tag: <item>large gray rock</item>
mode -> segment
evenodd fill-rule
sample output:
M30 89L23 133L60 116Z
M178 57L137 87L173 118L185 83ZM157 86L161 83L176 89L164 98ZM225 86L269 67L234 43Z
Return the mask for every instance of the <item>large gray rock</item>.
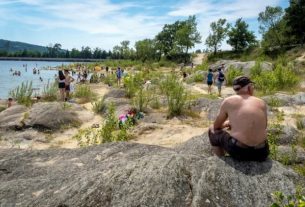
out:
M217 115L221 104L223 100L218 99L214 100L205 98L202 98L195 100L190 103L191 110L195 112L200 112L205 111L207 114L207 118L210 120L215 120L215 119Z
M22 128L24 123L23 122L26 117L25 118L25 113L28 111L27 107L20 105L15 105L1 112L0 113L0 129L18 129Z
M280 145L284 145L295 144L300 134L298 130L294 127L290 125L279 125L279 127L277 128L269 128L268 131L271 135L272 134L277 137L278 140L277 144Z
M241 69L242 71L245 75L249 75L250 73L251 68L253 68L257 62L253 61L244 62L232 60L219 60L214 64L210 65L210 68L214 71L216 71L223 63L224 65L224 70L226 71L231 67L238 69ZM263 70L272 70L272 63L266 62L261 62L262 71Z
M298 179L299 184L303 179L292 171L285 168L280 163L269 160L263 163L253 162L238 162L228 158L209 157L201 152L197 153L193 150L191 154L192 146L191 141L184 146L180 146L178 150L139 144L122 142L72 150L64 149L59 149L40 151L0 150L0 203L4 206L118 206L234 206L269 206L272 202L270 194L275 191L280 191L286 194L294 193L296 188L294 181ZM193 144L200 142L196 137Z
M261 98L266 101L269 105L273 103L273 104L275 103L279 105L277 106L286 106L301 105L305 104L305 94L304 92L300 92L294 95L292 95L281 93L277 93L271 96L266 96Z
M57 130L61 128L62 127L72 126L76 126L80 124L81 122L76 113L74 110L73 105L68 103L62 104L64 103L52 102L41 102L43 103L38 103L34 104L29 112L29 116L25 121L25 126L27 127L31 127L44 130Z

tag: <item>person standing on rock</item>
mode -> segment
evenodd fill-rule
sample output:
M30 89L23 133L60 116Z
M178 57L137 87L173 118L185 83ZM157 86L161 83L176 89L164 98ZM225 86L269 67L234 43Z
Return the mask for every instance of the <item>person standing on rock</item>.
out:
M224 74L222 70L223 67L219 68L218 69L218 73L215 78L216 80L217 85L218 89L218 95L221 96L221 91L223 83L226 79Z
M65 76L61 70L59 70L58 73L58 79L57 77L58 83L58 87L60 92L61 100L61 101L65 101Z
M68 101L71 89L71 84L74 80L75 79L71 76L70 75L69 71L67 70L64 71L65 75L65 90L66 94L65 101Z
M209 138L214 153L218 156L224 156L225 152L226 152L234 158L243 161L265 161L269 154L269 148L267 140L267 108L265 102L262 100L253 96L254 88L254 84L247 76L239 76L233 80L233 88L237 95L235 95L225 98L221 105L220 110L213 125L209 130ZM227 128L231 131L226 131L225 128Z

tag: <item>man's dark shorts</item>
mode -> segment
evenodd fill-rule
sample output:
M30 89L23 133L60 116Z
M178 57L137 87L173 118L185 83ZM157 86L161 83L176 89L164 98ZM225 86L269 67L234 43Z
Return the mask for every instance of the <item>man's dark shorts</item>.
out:
M211 145L216 147L220 147L224 149L232 157L235 159L242 161L265 161L269 154L269 146L267 141L263 144L257 147L243 146L238 146L240 143L233 137L227 132L224 130L215 130L214 134L210 129L209 131L209 137Z

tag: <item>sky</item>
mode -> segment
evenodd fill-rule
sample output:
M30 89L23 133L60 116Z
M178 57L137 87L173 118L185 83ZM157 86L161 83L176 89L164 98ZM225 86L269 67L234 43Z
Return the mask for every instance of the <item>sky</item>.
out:
M196 15L197 23L197 28L202 36L202 43L196 45L194 49L205 49L204 41L209 34L211 22L216 21L220 18L226 18L228 22L233 24L239 18L243 18L249 25L249 30L254 31L259 39L257 16L260 12L264 11L266 6L280 6L284 8L289 6L288 0L133 0L129 1L119 0L0 0L0 39L24 42L44 46L57 43L61 44L63 49L70 49L75 48L79 49L83 46L88 46L92 48L98 47L107 50L111 50L115 45L119 45L121 41L129 40L132 47L136 41L148 38L154 38L162 29L165 24L171 24L178 20L183 20L187 19L189 15ZM224 44L222 49L228 49L228 45Z

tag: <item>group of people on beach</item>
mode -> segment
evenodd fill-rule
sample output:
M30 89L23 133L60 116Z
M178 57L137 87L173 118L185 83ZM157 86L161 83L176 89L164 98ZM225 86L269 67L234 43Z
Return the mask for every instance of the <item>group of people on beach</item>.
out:
M64 70L64 72L61 70L59 70L58 73L57 82L58 80L58 86L60 93L61 101L68 101L69 99L71 88L71 84L75 79L71 76L69 71L68 70Z

